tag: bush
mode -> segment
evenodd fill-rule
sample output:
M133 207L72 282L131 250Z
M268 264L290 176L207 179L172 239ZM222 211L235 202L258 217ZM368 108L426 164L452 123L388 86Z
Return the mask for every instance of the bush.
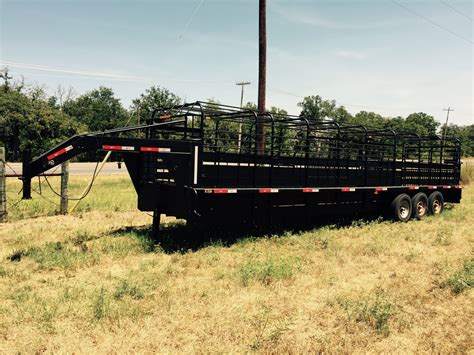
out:
M249 261L240 267L238 272L238 276L242 284L246 286L252 281L256 281L264 285L268 285L277 280L288 279L292 277L295 271L301 267L301 263L299 259L281 259L275 260L270 258L264 261Z
M459 294L466 290L474 287L474 259L465 262L463 268L459 271L455 273L443 284L449 286L454 294Z

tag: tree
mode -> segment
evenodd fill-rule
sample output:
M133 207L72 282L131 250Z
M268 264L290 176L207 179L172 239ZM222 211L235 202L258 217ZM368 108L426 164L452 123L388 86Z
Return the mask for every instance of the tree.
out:
M3 79L3 83L2 87L4 92L6 93L7 92L11 89L10 81L13 77L9 75L9 71L7 67L4 67L0 72L0 78Z
M302 102L298 103L298 106L302 108L300 116L309 120L322 121L326 115L327 112L323 112L323 102L322 98L318 95L314 96L308 96L304 98Z
M131 111L137 114L137 121L143 123L150 119L153 111L160 108L168 108L174 106L179 105L181 101L179 97L165 88L162 88L158 86L152 86L132 102Z
M82 126L65 114L53 108L45 101L36 97L34 101L31 97L15 90L11 90L5 91L3 86L0 87L0 139L6 144L7 160L20 160L22 151L27 148L32 150L33 156L44 152L71 136L84 130ZM36 94L43 97L37 90Z
M351 124L358 125L362 125L368 128L375 128L379 129L384 128L387 124L388 120L380 115L373 112L361 111L356 114L353 117L350 122Z
M454 124L450 124L447 129L446 134L447 137L454 137L458 139L461 143L462 156L474 156L474 125L466 126L459 126ZM444 124L440 131L444 133Z
M436 135L440 123L435 120L433 116L427 114L422 112L417 113L413 113L408 116L404 121L403 125L403 129L408 132L415 133L422 135Z
M63 111L75 119L80 123L87 127L88 131L95 132L124 126L128 118L128 114L121 104L120 99L116 98L112 89L102 86L84 94L75 99L64 102L63 107Z
M304 100L297 105L302 108L300 116L309 120L323 121L325 119L331 119L339 123L345 124L352 120L352 115L348 112L344 106L337 106L336 101L334 100L324 100L318 95L314 96L308 96L303 99Z
M51 106L56 108L60 110L62 110L65 104L66 104L73 100L76 95L74 88L70 85L68 89L60 85L58 85L54 94L48 98L48 102Z

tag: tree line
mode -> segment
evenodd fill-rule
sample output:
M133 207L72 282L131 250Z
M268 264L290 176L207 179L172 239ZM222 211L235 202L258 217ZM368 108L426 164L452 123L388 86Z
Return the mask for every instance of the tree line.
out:
M26 148L31 149L33 155L38 155L52 148L74 134L102 131L127 125L144 123L155 108L178 105L182 102L179 97L167 89L157 86L152 86L134 100L129 108L125 108L111 88L102 86L77 96L72 89L58 88L54 94L48 95L43 87L25 85L23 80L13 80L6 69L0 73L1 82L0 87L0 142L6 146L7 161L20 161L22 152ZM305 97L300 104L301 116L317 120L332 119L342 124L361 125L376 128L390 128L396 131L416 133L422 135L443 134L444 127L431 116L423 112L413 113L405 117L385 117L374 112L361 111L353 115L343 106L338 106L334 100L325 100L317 95ZM461 126L450 124L446 133L461 140L463 155L474 156L474 125ZM79 158L84 161L97 159L98 155L94 152L86 154ZM273 113L286 114L286 110L276 107L270 107ZM256 104L249 102L245 107L256 109Z

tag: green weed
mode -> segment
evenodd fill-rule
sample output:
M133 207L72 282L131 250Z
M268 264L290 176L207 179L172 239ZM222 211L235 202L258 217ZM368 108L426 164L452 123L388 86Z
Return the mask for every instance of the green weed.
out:
M345 310L349 318L357 322L364 322L379 333L380 333L386 336L389 334L389 326L388 322L395 312L395 305L378 291L375 298L363 298L354 300L341 298L338 301L339 305Z
M60 242L50 242L41 247L34 247L27 250L24 256L30 257L43 268L59 267L65 269L73 268L82 265L94 265L98 260L98 255L90 253L87 253L83 250L75 250Z
M126 280L124 279L119 282L113 295L115 299L121 299L125 297L126 296L130 296L131 298L136 300L145 298L144 297L144 292L136 285L132 285Z
M453 237L452 239L453 232L452 228L446 226L443 228L439 228L437 231L436 236L434 241L434 245L447 246L451 245Z
M454 274L443 284L450 287L453 293L459 294L466 290L470 289L474 287L474 258L465 262L463 268L459 271Z
M248 261L239 268L238 273L238 277L242 285L246 286L253 281L259 282L264 285L268 285L278 280L289 279L293 276L295 272L301 268L301 261L299 258L275 259L271 258L263 261Z
M94 299L92 305L92 313L93 317L95 320L99 320L105 317L107 314L109 310L110 303L108 299L108 296L104 287L101 287L99 291L95 293Z

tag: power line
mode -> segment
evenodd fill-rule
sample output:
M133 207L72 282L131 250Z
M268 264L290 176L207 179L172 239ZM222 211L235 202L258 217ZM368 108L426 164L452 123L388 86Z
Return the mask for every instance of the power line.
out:
M458 10L456 8L449 4L441 0L440 1L441 3L448 7L462 16L470 20L471 21L473 21L473 18Z
M388 107L368 106L364 105L352 104L342 102L338 102L342 105L346 107L354 107L363 109L378 110L390 111L399 110L411 111L415 110L415 111L419 109L420 108L414 107L403 107L405 108L399 107ZM303 99L306 97L301 95L276 88L270 88L269 91L283 94L285 95L294 97L299 99Z
M151 77L134 76L130 76L113 73L106 73L72 69L66 68L45 66L0 60L0 66L4 66L16 68L36 70L40 71L55 72L74 75L81 78L85 78L89 79L93 77L97 77L120 81L130 81L151 83L157 81L168 82L191 83L197 83L201 84L206 83L228 83L227 81L219 80L203 80L181 79Z
M459 38L471 44L474 44L474 42L471 40L458 34L455 32L443 26L423 15L419 13L414 11L398 2L394 0L391 0L391 2L414 15L419 17L430 23L435 26Z
M182 38L187 31L195 16L201 7L204 1L205 0L201 0L200 2L189 19L184 28L182 32L178 37L180 39Z

